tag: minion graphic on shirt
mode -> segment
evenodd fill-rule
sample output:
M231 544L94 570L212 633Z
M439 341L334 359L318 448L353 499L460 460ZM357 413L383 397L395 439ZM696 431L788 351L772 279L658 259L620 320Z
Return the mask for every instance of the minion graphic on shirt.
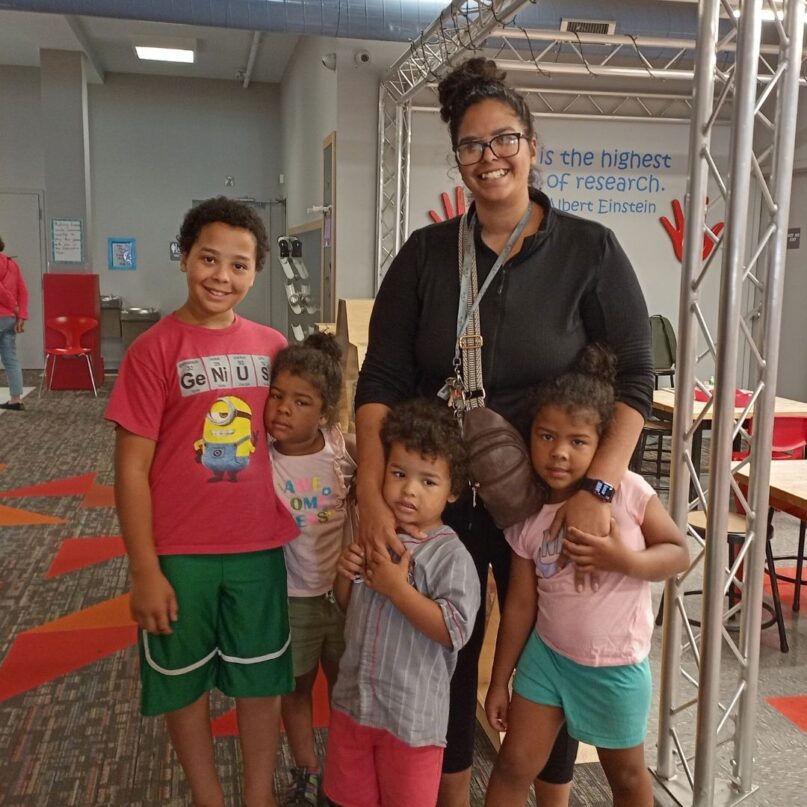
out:
M193 442L197 460L214 474L210 482L223 481L226 474L230 481L237 481L237 473L248 466L250 456L255 450L255 442L257 435L253 434L251 427L252 412L248 404L236 396L219 397L214 401L205 417L202 438Z

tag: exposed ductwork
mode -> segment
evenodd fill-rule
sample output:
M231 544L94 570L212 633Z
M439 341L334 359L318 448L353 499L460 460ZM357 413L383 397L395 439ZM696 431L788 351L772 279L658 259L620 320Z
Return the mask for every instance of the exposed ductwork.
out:
M0 0L1 9L141 20L181 24L336 37L409 42L438 17L448 0L185 0L178 2L163 0L42 0ZM611 0L607 3L582 0L536 0L517 15L516 22L525 28L560 29L562 18L615 21L617 33L636 36L695 37L697 29L697 5L693 3L663 2L656 0Z

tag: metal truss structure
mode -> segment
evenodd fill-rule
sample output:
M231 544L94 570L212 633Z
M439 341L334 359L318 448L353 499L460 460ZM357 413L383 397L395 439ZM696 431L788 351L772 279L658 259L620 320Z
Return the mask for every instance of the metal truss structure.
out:
M525 95L535 116L667 121L679 123L691 121L693 112L692 87L696 54L696 39L577 33L525 28L512 19L518 12L532 4L530 0L454 0L433 24L426 29L391 67L380 88L379 109L376 280L378 285L408 232L409 146L412 112L436 111L435 83L455 62L482 48L511 76L518 76L518 89ZM715 44L715 79L724 83L733 70L737 55L736 27L724 21L730 27ZM773 82L778 68L778 46L759 46L758 78L762 82ZM728 120L732 100L721 106L718 120ZM664 80L665 92L658 92L658 82ZM730 10L726 0L720 4Z
M670 506L674 519L701 547L689 571L666 585L658 749L655 777L680 804L708 807L738 803L752 792L769 476L788 218L802 56L804 0L743 0L740 20L735 20L728 0L701 0L696 41L527 30L508 22L529 0L455 0L393 66L379 91L377 278L379 283L407 234L412 111L434 110L433 83L457 61L482 48L521 83L535 115L688 121L690 125L689 173L679 314ZM693 461L693 439L705 416L692 420L695 387L710 396L706 411L712 414L708 487L703 488ZM746 537L734 561L728 565L727 521L733 495L746 512ZM711 334L699 299L704 279L720 273L720 294L717 335ZM702 626L697 633L684 608L684 586L700 568L703 572ZM731 475L732 445L739 438L750 442L750 484L744 494ZM721 174L711 150L712 132L721 121L732 125L728 172ZM706 224L708 198L726 200L725 229L717 235ZM762 46L762 9L773 11L776 44ZM735 420L735 389L745 382L753 391L740 417ZM687 527L692 509L706 511L705 538ZM713 360L716 373L714 390L696 377ZM742 591L740 603L726 609L724 599L732 586ZM587 78L584 89L561 83L579 75ZM729 20L729 30L720 35L721 9ZM673 90L656 92L660 78ZM753 435L744 425L753 416ZM546 87L549 78L561 86Z
M687 212L678 330L679 334L670 500L671 516L684 528L693 508L706 511L706 537L689 532L702 548L692 567L703 566L703 600L700 633L695 632L684 608L684 586L690 572L666 585L659 732L656 777L680 803L702 806L735 804L753 791L753 756L758 695L759 647L767 533L768 493L786 246L804 26L804 0L784 0L782 18L773 24L780 47L774 72L760 75L760 47L763 0L745 1L737 30L737 59L730 70L715 69L719 1L701 3L694 114L690 134ZM702 487L693 461L692 441L704 415L692 421L695 386L708 395L707 410L713 414L708 489ZM718 110L733 98L732 131L728 172L722 176L711 152L711 137ZM705 276L720 272L720 305L716 338L709 332L699 299ZM746 514L746 535L732 564L727 561L727 522L733 496ZM750 484L743 494L732 475L732 447L737 438L750 442ZM715 198L714 190L726 201L726 228L717 236L705 223L708 197ZM713 358L717 378L713 391L698 381L699 363ZM745 379L752 393L740 416L735 418L735 390ZM741 590L741 602L727 608L724 600L732 587ZM718 246L704 259L704 238ZM753 415L753 436L743 426ZM754 209L754 198L761 200L759 215Z

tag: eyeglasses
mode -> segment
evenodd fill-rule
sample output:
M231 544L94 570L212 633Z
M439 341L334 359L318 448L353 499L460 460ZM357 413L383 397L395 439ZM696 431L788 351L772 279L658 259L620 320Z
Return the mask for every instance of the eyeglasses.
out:
M485 151L488 147L495 157L501 158L512 157L518 153L521 140L530 138L527 134L514 132L499 134L488 141L477 140L465 142L456 147L454 151L458 164L464 166L475 164L482 160Z

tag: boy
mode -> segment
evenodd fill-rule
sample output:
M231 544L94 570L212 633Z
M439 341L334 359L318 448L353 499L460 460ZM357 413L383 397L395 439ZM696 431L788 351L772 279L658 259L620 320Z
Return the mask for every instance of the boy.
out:
M201 203L186 214L180 231L181 269L187 277L188 295L184 304L137 339L125 356L105 417L116 424L116 505L131 572L131 612L140 629L141 712L145 715L165 714L171 740L190 784L194 804L224 805L223 792L216 773L209 710L209 690L215 687L236 700L244 767L244 800L247 805L274 805L272 781L279 730L279 697L293 688L287 609L286 577L282 546L298 534L292 518L276 498L261 415L268 395L272 360L286 342L279 332L236 316L233 310L248 292L269 248L264 225L249 206L220 196Z
M406 551L400 559L374 551L366 559L361 545L349 544L340 559L333 591L340 606L347 610L346 645L332 699L332 712L326 761L324 791L333 804L348 807L436 805L448 717L449 685L458 652L470 636L480 601L478 577L471 557L451 528L444 526L440 517L447 503L455 500L467 483L466 455L455 418L446 406L417 399L397 406L385 418L381 433L386 460L383 496L401 526L409 526L423 535L419 540L401 533Z

